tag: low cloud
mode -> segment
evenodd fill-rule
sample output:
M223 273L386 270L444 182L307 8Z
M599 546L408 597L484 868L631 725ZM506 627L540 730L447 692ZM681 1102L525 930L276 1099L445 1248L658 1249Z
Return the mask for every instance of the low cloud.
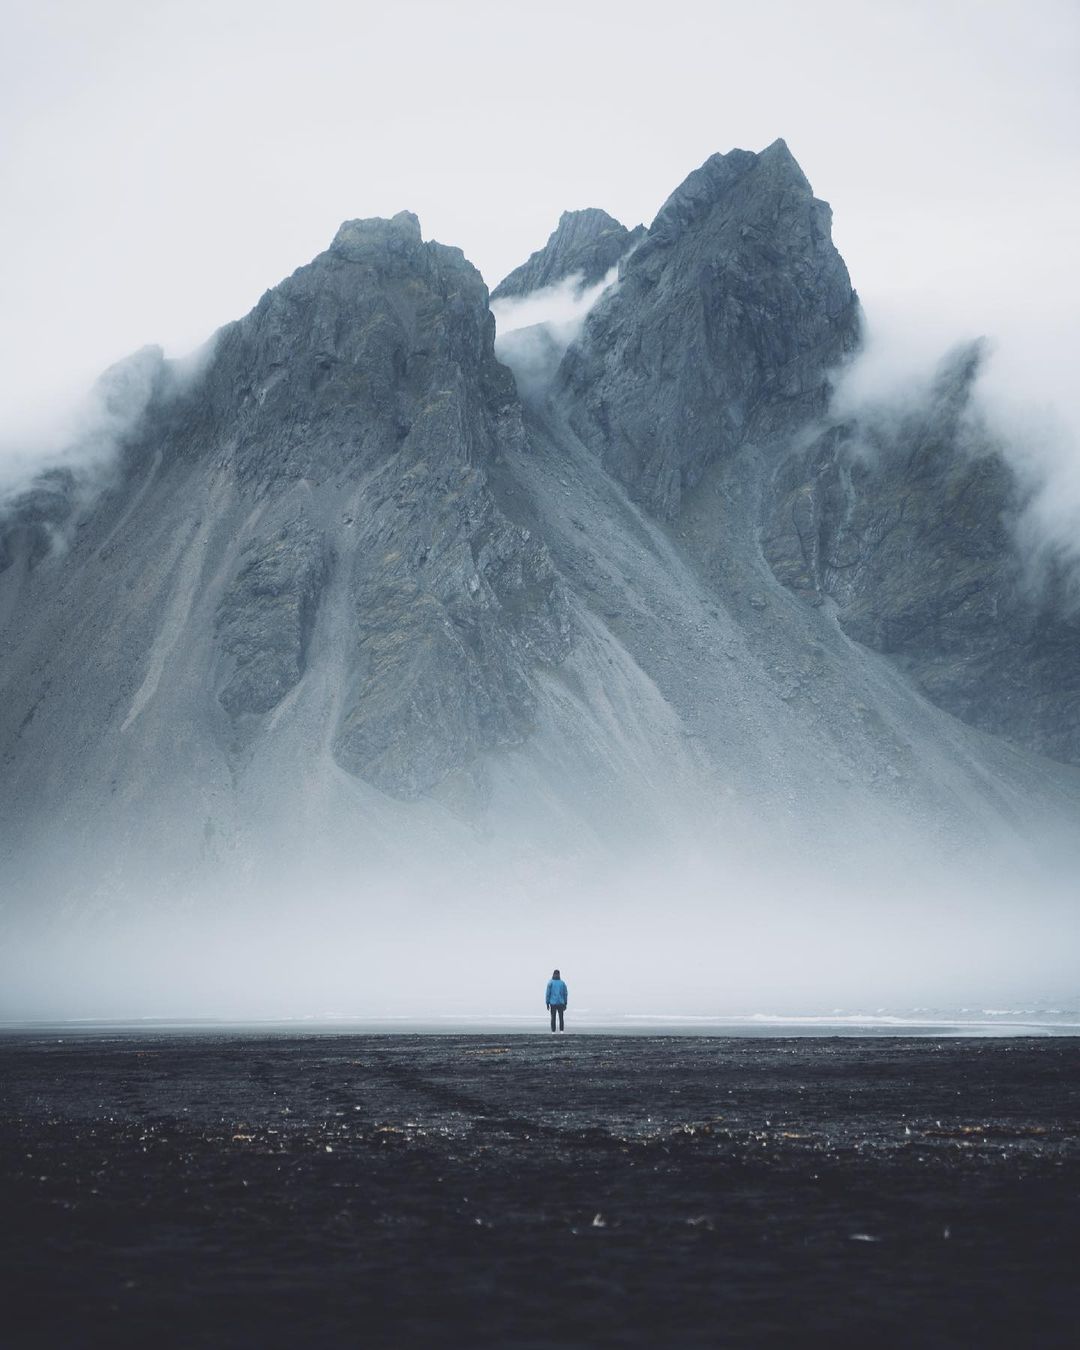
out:
M1053 559L1080 570L1080 405L1069 364L1072 349L1065 334L1019 328L1006 322L1006 336L979 339L980 361L961 420L973 443L998 449L1015 472L1026 504L1017 525L1017 537L1027 559L1043 565ZM905 419L928 407L947 365L976 345L948 320L913 313L888 313L868 320L862 349L836 377L831 413L840 420L855 419L888 435L899 433Z
M490 305L497 324L496 353L513 371L523 392L536 393L548 383L566 350L581 332L586 316L603 294L617 283L618 267L617 263L593 286L583 286L581 273L572 274L553 286L541 288L523 297L498 300Z
M534 325L542 325L550 331L554 339L568 345L580 331L586 316L603 292L615 283L619 272L617 263L593 286L583 286L581 273L573 273L554 285L541 288L522 297L497 300L490 305L497 322L498 338Z
M160 347L148 346L110 367L81 400L55 411L51 423L41 422L18 435L0 440L0 500L24 490L42 473L64 472L89 481L102 478L109 472L119 442L143 415L161 380L166 365Z
M0 436L0 529L15 516L31 522L43 530L48 552L62 551L70 524L114 483L124 447L141 431L151 407L182 393L202 374L213 350L213 340L181 360L167 360L159 346L146 346L108 368L81 398L54 405L49 416L42 416Z

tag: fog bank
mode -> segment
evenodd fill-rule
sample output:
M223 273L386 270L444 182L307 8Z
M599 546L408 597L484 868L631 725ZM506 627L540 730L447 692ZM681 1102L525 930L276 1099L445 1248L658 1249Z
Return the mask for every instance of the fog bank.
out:
M21 890L26 906L19 915L9 901L0 971L0 1018L519 1018L541 1013L543 982L557 965L570 985L572 1013L595 1019L863 1013L1041 1008L1072 1009L1080 949L1080 918L1075 907L1075 846L1059 838L1027 850L1011 845L949 854L898 829L893 847L869 849L853 820L848 850L823 852L768 847L765 829L756 841L688 851L529 862L491 854L486 862L422 861L399 869L293 869L274 883L269 865L256 884L227 873L184 888L157 874L98 905L50 915L31 883Z

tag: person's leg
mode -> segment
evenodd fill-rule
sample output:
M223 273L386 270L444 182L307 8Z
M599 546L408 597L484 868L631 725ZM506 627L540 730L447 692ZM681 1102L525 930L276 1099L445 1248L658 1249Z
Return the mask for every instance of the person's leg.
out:
M559 1031L565 1031L564 1018L565 1008L561 1004L558 1009L559 1023Z
M556 1032L556 1007L551 1004L550 1011L551 1032Z

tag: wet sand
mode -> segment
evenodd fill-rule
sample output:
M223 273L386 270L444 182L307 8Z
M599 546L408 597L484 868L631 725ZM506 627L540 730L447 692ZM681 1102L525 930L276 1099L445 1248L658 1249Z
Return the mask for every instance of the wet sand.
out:
M415 1035L92 1034L73 1038L58 1032L0 1036L0 1272L7 1346L657 1347L737 1346L1073 1347L1080 1327L1080 1039L918 1039Z

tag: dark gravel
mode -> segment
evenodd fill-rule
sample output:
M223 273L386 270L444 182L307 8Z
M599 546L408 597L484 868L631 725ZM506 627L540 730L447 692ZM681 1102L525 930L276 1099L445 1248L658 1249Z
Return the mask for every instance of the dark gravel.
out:
M179 1035L11 1036L0 1039L0 1262L5 1346L658 1347L734 1346L1074 1347L1078 1340L1077 1258L1080 1253L1080 1039L904 1040L544 1036Z

